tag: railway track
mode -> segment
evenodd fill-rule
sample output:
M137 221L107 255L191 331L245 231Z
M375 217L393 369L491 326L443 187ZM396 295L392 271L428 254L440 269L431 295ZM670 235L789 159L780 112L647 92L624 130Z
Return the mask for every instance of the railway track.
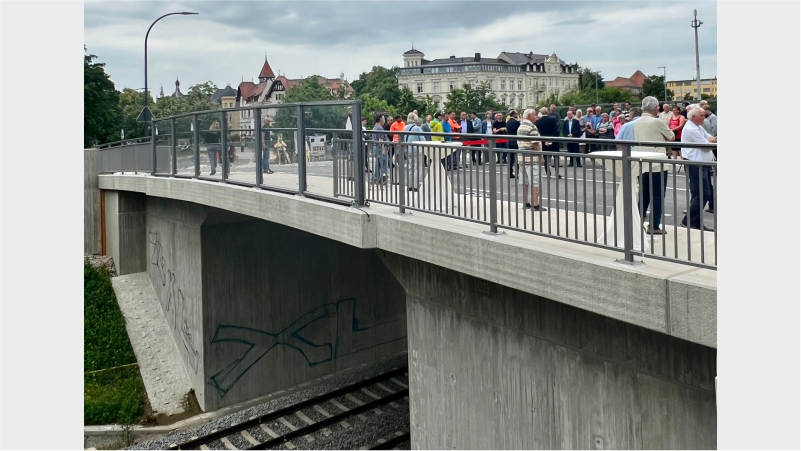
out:
M378 438L365 437L363 449L394 449L409 441L408 423L400 428L385 425L382 416L386 418L403 410L408 411L408 390L407 367L402 367L295 404L210 433L201 437L194 437L169 449L235 450L240 449L262 450L267 449L329 449L335 446L336 436L344 433L352 436L356 423L369 424L370 435L379 434ZM380 430L389 427L393 430Z

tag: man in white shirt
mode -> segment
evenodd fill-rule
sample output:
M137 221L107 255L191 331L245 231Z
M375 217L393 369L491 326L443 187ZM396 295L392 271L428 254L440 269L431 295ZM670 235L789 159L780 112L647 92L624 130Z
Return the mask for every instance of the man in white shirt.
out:
M690 228L699 229L706 231L714 230L703 225L703 217L701 209L709 201L709 212L714 212L714 194L711 181L711 167L707 165L702 166L688 165L686 170L691 193L691 203L688 209L689 213ZM716 143L716 138L707 133L702 126L705 118L703 109L699 107L694 107L687 110L688 121L682 130L681 143ZM681 153L683 158L690 161L707 162L715 161L712 149L690 148L682 148ZM688 218L686 213L681 225L686 227Z
M663 111L659 113L658 117L663 120L666 124L668 124L672 115L672 111L669 104L665 103L663 106Z

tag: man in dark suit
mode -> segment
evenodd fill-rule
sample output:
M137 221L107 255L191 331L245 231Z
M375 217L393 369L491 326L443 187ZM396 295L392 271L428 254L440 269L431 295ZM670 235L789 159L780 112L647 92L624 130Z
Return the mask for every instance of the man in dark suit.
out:
M548 116L548 109L544 107L539 110L542 116L535 124L541 136L548 136L559 137L560 131L556 119ZM553 152L559 152L560 146L558 142L545 142L544 151ZM558 157L554 157L557 177L562 178L559 174L559 167L560 163ZM551 158L546 156L545 161L546 173L550 176L550 168L548 163Z
M582 134L580 123L577 119L574 118L572 111L568 111L566 120L563 121L562 130L562 136L570 138L579 138ZM579 144L577 143L567 143L567 149L568 153L580 153ZM570 162L567 166L574 166L574 160L576 168L582 166L580 158L570 158Z
M506 123L507 134L511 136L517 135L518 129L520 127L520 123L518 119L518 113L513 109L509 114L511 115ZM509 163L509 178L515 178L515 171L516 167L517 153L510 152L508 161ZM517 140L510 139L508 143L508 149L518 149L518 145Z

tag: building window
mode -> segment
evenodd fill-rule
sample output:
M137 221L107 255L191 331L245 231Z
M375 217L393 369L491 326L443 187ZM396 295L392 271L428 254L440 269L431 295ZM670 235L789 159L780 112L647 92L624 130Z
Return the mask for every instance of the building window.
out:
M519 91L523 91L522 80L518 80L517 85L517 90Z
M550 78L548 81L548 86L552 86L552 81Z
M518 99L518 108L521 109L523 108L523 99L524 98L520 97Z
M439 83L440 82L436 81L432 83L433 88L433 92L439 92Z
M707 92L711 92L711 88L702 88L702 92L709 93Z
M417 93L423 93L423 83L417 83Z
M500 85L500 90L502 91L506 90L506 82L505 80L501 80Z
M449 91L452 91L454 89L455 83L454 81L450 81L449 84Z

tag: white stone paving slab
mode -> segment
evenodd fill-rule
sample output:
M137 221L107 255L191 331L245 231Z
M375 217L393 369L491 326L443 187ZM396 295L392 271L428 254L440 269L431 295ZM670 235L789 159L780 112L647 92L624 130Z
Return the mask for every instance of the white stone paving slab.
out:
M139 365L145 388L152 408L156 414L174 415L182 413L187 409L185 405L185 395L190 391L191 387L171 331L163 314L162 310L146 272L112 278L112 285L126 323L126 329Z

